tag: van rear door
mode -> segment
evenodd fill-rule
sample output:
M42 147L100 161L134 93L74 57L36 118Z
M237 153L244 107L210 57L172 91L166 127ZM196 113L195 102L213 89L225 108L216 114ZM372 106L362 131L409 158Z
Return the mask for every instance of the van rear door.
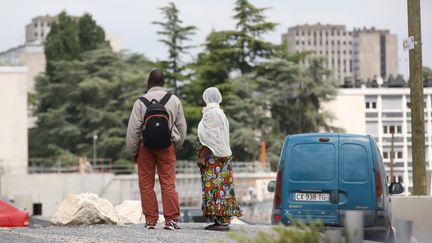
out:
M326 225L339 225L338 200L338 157L337 153L338 143L338 134L315 134L290 136L288 146L285 148L288 156L285 156L285 169L282 190L282 200L281 204L282 214L282 220L287 223L291 219L309 222L319 219Z
M373 176L373 159L370 142L368 136L350 135L340 134L339 139L339 207L342 219L346 210L362 210L364 214L364 222L365 226L372 226L375 222L375 196L374 186L372 182Z

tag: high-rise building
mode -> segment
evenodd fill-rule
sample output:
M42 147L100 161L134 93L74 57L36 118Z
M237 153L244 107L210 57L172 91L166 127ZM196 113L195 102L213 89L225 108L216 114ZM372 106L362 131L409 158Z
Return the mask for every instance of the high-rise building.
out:
M44 41L50 30L51 26L51 25L57 18L57 16L51 16L45 15L47 16L39 16L32 19L31 23L30 23L25 27L26 33L26 43L30 43L34 42L42 44Z
M347 31L344 25L323 25L319 23L314 25L300 25L289 28L287 33L282 36L283 41L287 41L289 53L296 53L304 51L311 51L316 56L321 56L325 58L325 66L335 71L334 72L335 77L343 83L344 78L352 78L352 31ZM307 61L303 64L307 65Z
M308 51L312 52L313 56L320 56L324 58L326 67L333 70L335 77L341 85L348 81L360 80L365 82L369 80L376 80L380 78L387 80L390 76L394 78L398 75L397 54L397 35L390 34L388 30L362 29L347 30L344 25L323 25L319 23L312 25L299 25L289 28L287 33L282 35L282 40L288 42L288 53L296 53L304 51ZM307 59L303 64L308 65Z
M366 81L379 77L386 80L391 77L395 78L398 74L397 47L397 36L393 34L390 34L388 30L378 30L374 28L368 29L364 28L362 29L354 29L353 34L353 62L354 70L353 68L354 78Z

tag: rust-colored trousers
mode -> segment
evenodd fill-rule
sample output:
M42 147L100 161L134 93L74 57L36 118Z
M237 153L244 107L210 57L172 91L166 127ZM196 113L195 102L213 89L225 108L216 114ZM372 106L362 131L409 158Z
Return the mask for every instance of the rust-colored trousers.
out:
M180 215L178 194L175 187L176 179L176 155L174 145L164 149L153 149L145 148L141 141L139 148L137 160L138 168L139 184L141 199L142 210L147 222L152 222L156 223L158 219L158 205L155 190L154 192L155 178L155 172L157 167L158 176L161 187L163 211L164 216L166 221L171 220L178 221Z

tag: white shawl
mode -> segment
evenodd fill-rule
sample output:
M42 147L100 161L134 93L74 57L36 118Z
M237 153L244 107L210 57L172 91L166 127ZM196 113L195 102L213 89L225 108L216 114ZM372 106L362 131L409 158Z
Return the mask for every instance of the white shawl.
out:
M210 87L205 90L203 94L203 99L207 106L203 108L203 115L201 120L198 126L198 137L201 143L209 148L215 156L222 157L230 156L232 153L230 148L229 127L229 123L222 109L220 109L219 105L222 101L222 97L218 89L214 87Z

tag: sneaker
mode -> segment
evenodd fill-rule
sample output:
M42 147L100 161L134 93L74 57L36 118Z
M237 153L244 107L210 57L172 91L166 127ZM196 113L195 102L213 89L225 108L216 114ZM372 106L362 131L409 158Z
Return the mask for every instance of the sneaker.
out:
M169 220L165 222L165 226L164 229L171 230L178 229L178 230L182 228L177 224L179 223L173 220Z
M145 225L146 228L149 229L156 229L156 223L152 222L146 222Z

